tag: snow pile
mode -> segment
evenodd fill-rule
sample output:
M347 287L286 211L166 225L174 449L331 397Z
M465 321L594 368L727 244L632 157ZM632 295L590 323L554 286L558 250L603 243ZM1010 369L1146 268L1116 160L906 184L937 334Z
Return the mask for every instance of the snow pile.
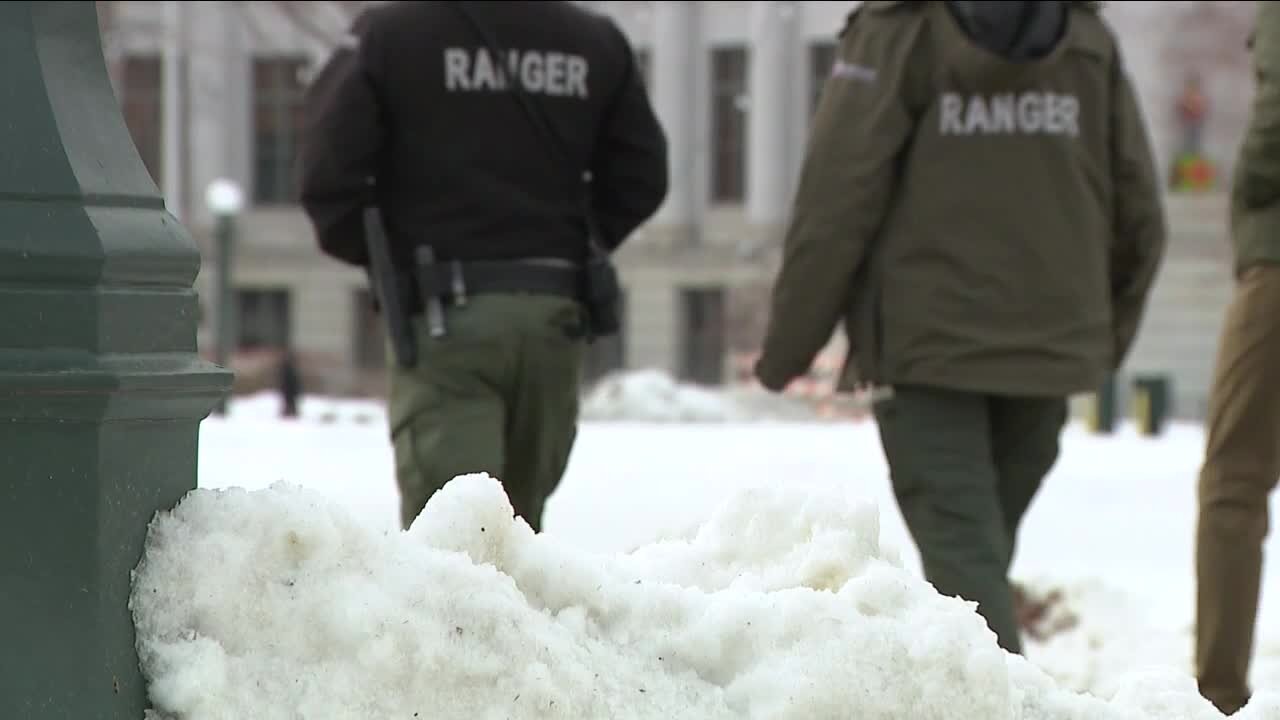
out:
M965 719L1205 719L1221 717L1199 698L1184 674L1150 675L1123 682L1111 703L1065 691L1022 658L1005 655L969 604L939 596L880 546L878 512L839 493L776 487L744 490L720 506L700 531L611 557L578 550L513 518L500 484L482 475L458 478L433 498L411 531L375 532L313 492L278 485L265 490L198 490L152 524L145 556L135 575L133 609L143 665L157 716L188 720L324 718L328 720L384 718L760 718ZM1280 711L1280 702L1260 696L1242 718Z
M670 423L723 423L771 421L812 421L820 419L812 406L801 400L770 393L758 387L740 387L711 390L677 382L664 372L652 370L615 374L599 382L586 393L582 403L582 421ZM294 420L305 424L386 424L386 404L379 400L328 397L316 395L303 395L299 401L299 417ZM259 423L281 420L282 399L279 393L271 390L235 398L229 405L228 419Z
M758 388L745 388L723 391L713 391L677 382L666 373L654 369L617 374L604 379L589 392L583 403L582 418L591 421L626 421L660 423L724 423L778 420L813 420L816 416L812 409L801 401L772 394Z

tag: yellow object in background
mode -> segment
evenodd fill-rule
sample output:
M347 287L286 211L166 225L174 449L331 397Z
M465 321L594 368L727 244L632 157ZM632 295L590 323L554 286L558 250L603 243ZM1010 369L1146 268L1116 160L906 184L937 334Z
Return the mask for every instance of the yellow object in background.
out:
M1145 388L1137 388L1134 393L1131 410L1134 419L1141 434L1148 435L1152 434L1153 422L1151 396L1150 391Z

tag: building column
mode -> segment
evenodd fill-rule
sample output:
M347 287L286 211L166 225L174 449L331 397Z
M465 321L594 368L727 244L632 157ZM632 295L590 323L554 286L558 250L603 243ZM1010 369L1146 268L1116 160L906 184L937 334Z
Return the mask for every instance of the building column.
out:
M246 46L246 21L244 15L252 10L230 2L195 3L188 9L191 25L205 30L199 41L191 44L188 56L189 103L190 163L186 178L195 202L187 219L189 225L204 231L213 225L213 218L203 201L205 190L214 179L223 178L234 180L249 194L251 189L252 111L251 59Z
M802 66L800 2L759 1L751 3L750 32L752 54L749 65L749 95L747 176L747 218L750 223L767 227L777 225L785 221L793 185L795 106L795 88L806 75Z
M651 59L654 107L667 136L670 161L669 192L656 217L657 223L669 227L677 239L688 241L697 238L700 215L698 185L701 168L697 144L699 89L699 73L704 66L701 55L701 9L698 2L687 0L654 3L653 39Z
M222 1L190 4L185 11L190 28L202 29L198 39L188 32L185 53L188 112L185 144L189 150L183 180L191 200L184 222L201 243L203 256L211 260L203 264L195 284L205 313L197 335L202 347L210 347L217 341L213 333L219 321L215 293L216 265L212 260L216 252L211 235L215 220L205 201L206 188L216 179L225 178L237 182L247 195L251 192L252 108L251 56L248 51L246 14L252 11L253 6Z

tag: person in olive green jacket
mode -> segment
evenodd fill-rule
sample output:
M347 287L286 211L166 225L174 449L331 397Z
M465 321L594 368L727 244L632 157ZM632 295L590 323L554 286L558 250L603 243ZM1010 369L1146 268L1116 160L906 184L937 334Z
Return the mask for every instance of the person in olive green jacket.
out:
M1095 391L1123 361L1134 340L1167 239L1161 194L1145 124L1114 37L1092 2L866 2L850 16L814 122L774 291L764 348L754 372L764 386L777 392L804 373L842 319L851 350L838 389L890 388L893 396L877 405L876 416L898 506L921 553L925 575L940 593L974 601L1004 649L1022 651L1008 575L1020 521L1057 458L1070 395Z
M1280 8L1273 3L1259 3L1252 48L1257 82L1251 119L1240 148L1231 195L1231 229L1235 246L1236 289L1225 318L1208 409L1206 452L1200 475L1196 552L1197 585L1196 670L1201 693L1229 715L1245 705L1251 696L1248 680L1260 591L1263 543L1268 531L1268 499L1280 476Z

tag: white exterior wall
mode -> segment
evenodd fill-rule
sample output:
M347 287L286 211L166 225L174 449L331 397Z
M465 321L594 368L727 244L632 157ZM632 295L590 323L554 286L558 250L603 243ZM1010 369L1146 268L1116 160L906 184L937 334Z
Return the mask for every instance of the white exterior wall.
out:
M686 242L696 242L700 234L700 219L704 212L705 194L702 190L708 176L708 155L699 135L700 117L698 98L706 91L698 69L704 65L701 41L702 7L699 2L685 1L660 3L652 12L641 16L652 20L643 24L652 37L652 80L651 93L655 109L667 135L670 157L669 188L667 197L657 216L657 223L674 227Z

